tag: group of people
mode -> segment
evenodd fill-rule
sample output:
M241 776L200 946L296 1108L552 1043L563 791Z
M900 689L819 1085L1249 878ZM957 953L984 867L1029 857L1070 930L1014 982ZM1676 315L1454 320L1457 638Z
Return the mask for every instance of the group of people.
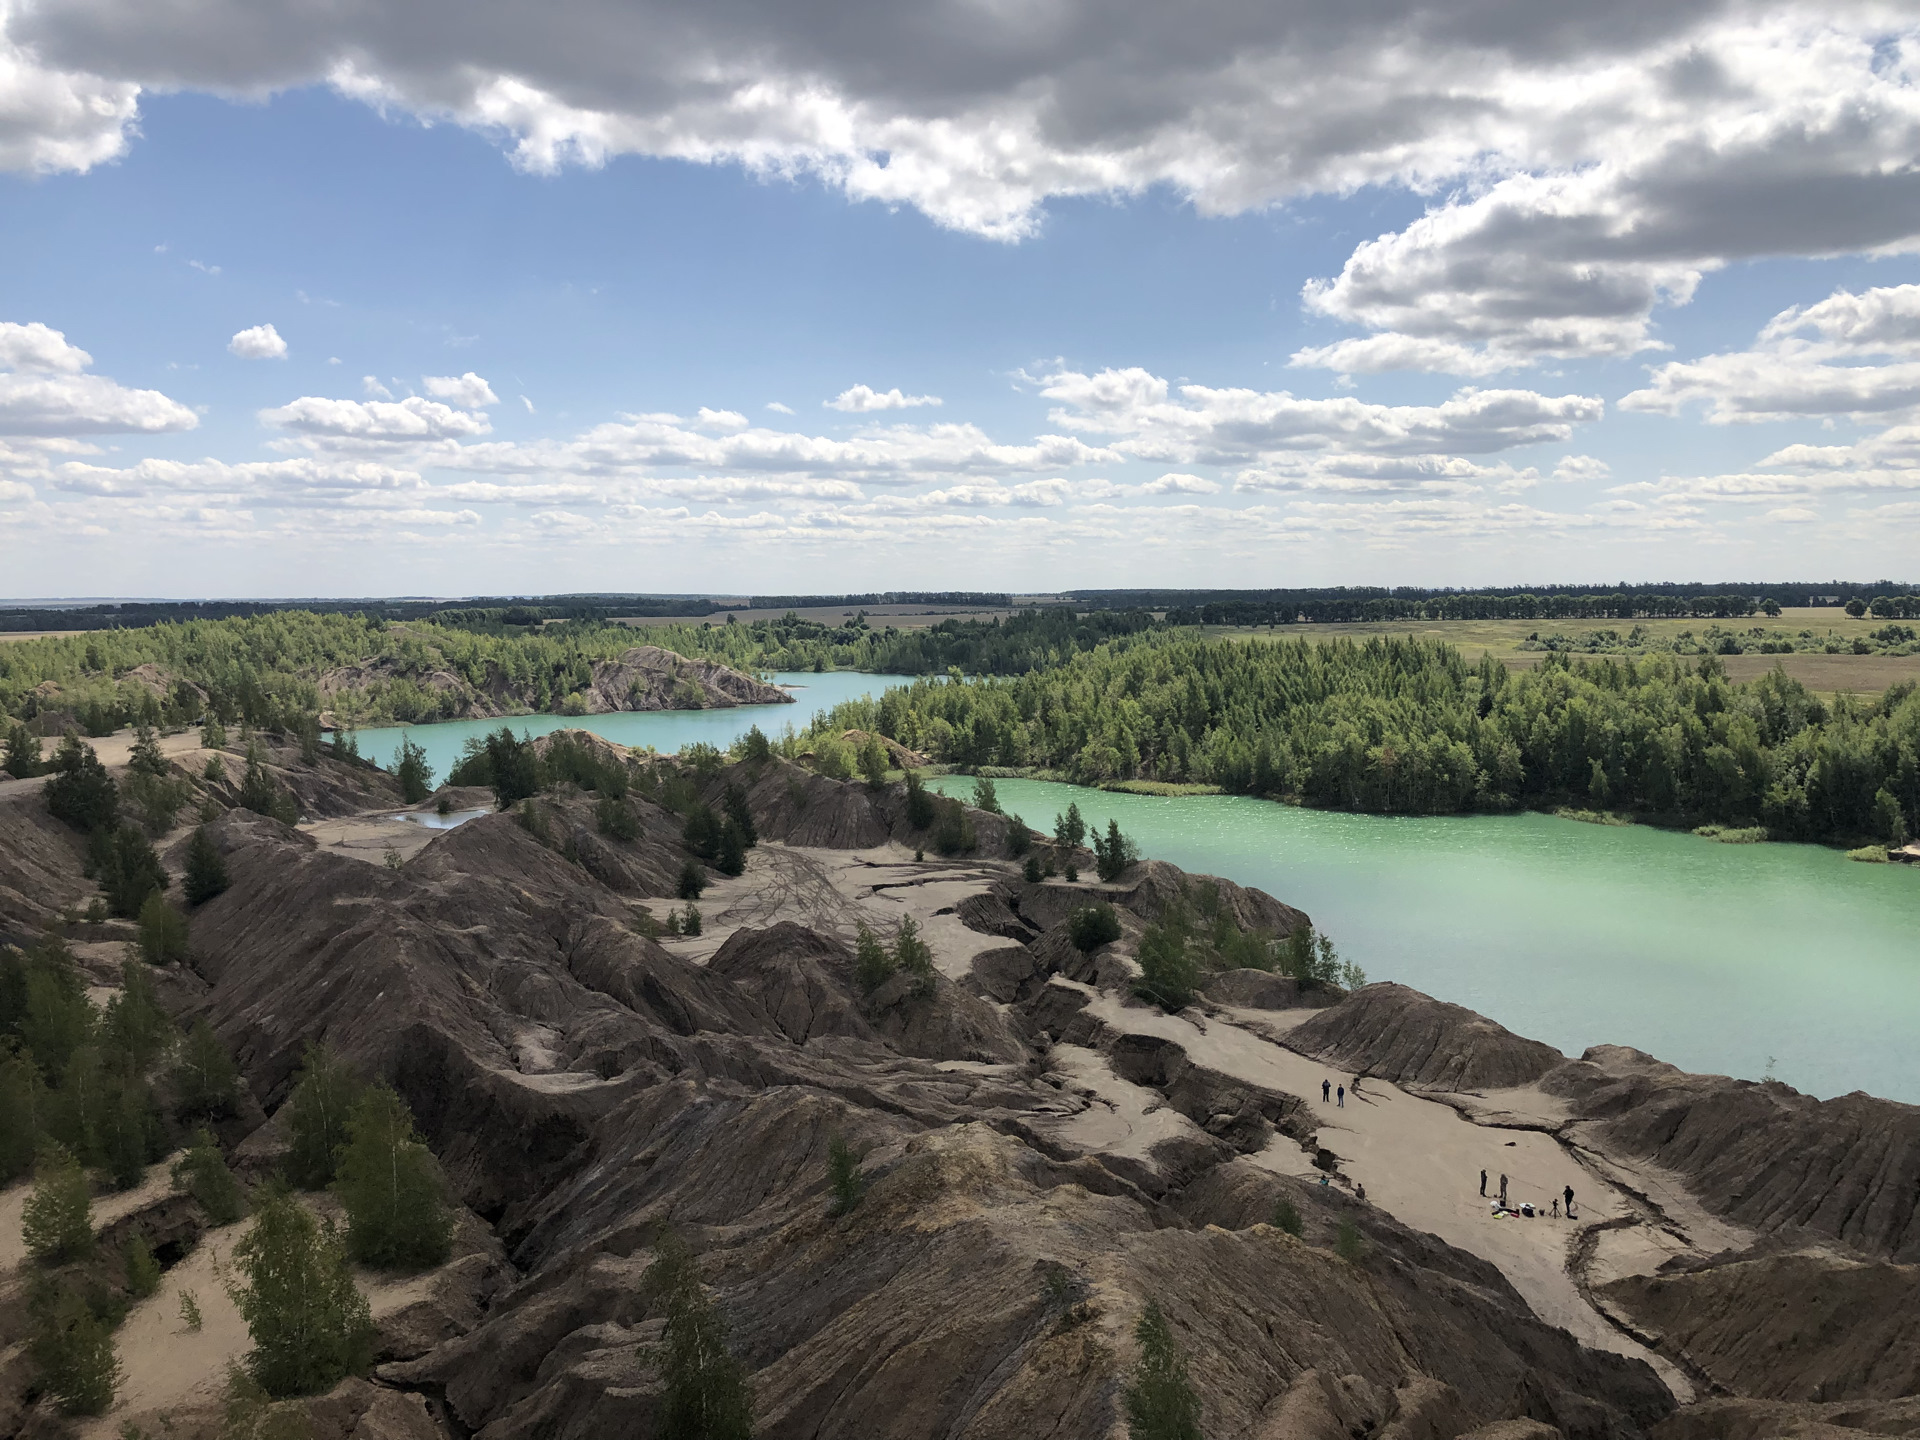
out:
M1349 1087L1343 1084L1335 1087L1333 1082L1327 1079L1322 1080L1322 1095L1323 1103L1329 1103L1337 1094L1337 1108L1343 1108ZM1356 1075L1351 1083L1352 1094L1359 1095L1362 1076Z
M1509 1177L1503 1173L1498 1176L1498 1193L1491 1206L1494 1214L1518 1215L1526 1219L1549 1215L1548 1210L1535 1206L1532 1201L1522 1201L1517 1204L1509 1204ZM1571 1185L1566 1185L1561 1196L1552 1199L1550 1218L1561 1218L1563 1198L1565 1218L1575 1218L1574 1191ZM1484 1198L1488 1196L1488 1171L1483 1168L1480 1172L1480 1195Z

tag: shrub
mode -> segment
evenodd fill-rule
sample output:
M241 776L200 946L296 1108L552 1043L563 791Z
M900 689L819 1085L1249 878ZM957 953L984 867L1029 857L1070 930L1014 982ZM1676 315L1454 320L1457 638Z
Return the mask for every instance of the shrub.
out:
M701 866L693 859L688 859L683 865L678 882L677 892L678 898L685 900L697 899L706 887L706 875Z
M207 759L202 770L202 779L211 784L223 784L226 779L226 772L223 758L216 753Z
M715 868L724 875L739 876L745 870L747 841L729 815L723 823L715 850L712 857Z
M936 973L931 949L920 937L916 922L910 917L903 917L896 933L892 954L894 969L912 978L911 993L924 997L933 994L936 988Z
M642 1282L661 1298L666 1317L661 1347L656 1351L663 1389L657 1434L664 1440L752 1440L752 1393L745 1368L728 1350L728 1328L701 1284L693 1258L677 1237L663 1239Z
M1339 1223L1335 1245L1335 1253L1344 1261L1350 1264L1357 1264L1364 1255L1364 1243L1357 1228L1351 1219L1343 1217Z
M927 791L921 778L916 771L910 770L906 774L905 811L909 826L917 830L924 830L933 823L936 811L934 797Z
M726 787L723 804L727 820L737 829L742 845L748 849L757 844L757 832L746 796L739 786L730 783Z
M1157 1302L1149 1302L1134 1330L1141 1352L1124 1395L1130 1440L1201 1440L1199 1403L1191 1385L1184 1360L1174 1342L1171 1328Z
M42 1384L63 1413L71 1415L100 1415L110 1407L121 1374L112 1339L112 1324L106 1317L96 1314L83 1295L71 1285L56 1282L33 1297L29 1352L39 1371Z
M246 1207L239 1182L233 1175L215 1138L207 1129L201 1128L194 1133L192 1145L170 1170L173 1182L201 1205L211 1224L217 1227L233 1223L244 1216Z
M63 939L51 932L28 952L7 957L3 962L9 995L5 1020L10 1022L25 1050L40 1067L42 1077L51 1083L61 1075L74 1052L91 1041L98 1016L86 992L86 983Z
M126 1284L129 1294L136 1298L147 1298L157 1293L162 1279L162 1269L144 1233L135 1232L124 1245L122 1253Z
M748 763L756 766L769 762L772 758L772 747L767 737L755 724L738 743L736 749L741 758Z
M1069 859L1064 866L1063 877L1068 884L1078 883L1079 875L1077 864Z
M30 1172L36 1150L42 1142L41 1125L45 1102L45 1089L37 1068L26 1055L0 1053L0 1184L9 1184Z
M1069 935L1074 945L1085 954L1121 938L1122 930L1117 914L1111 904L1103 903L1077 909L1070 913L1068 920Z
M842 1136L836 1135L830 1140L828 1160L828 1179L833 1198L829 1213L835 1217L847 1215L858 1205L867 1185L859 1170L861 1156L849 1146Z
M1304 1227L1300 1212L1291 1199L1283 1196L1277 1200L1271 1221L1273 1227L1297 1238L1303 1235Z
M1009 855L1015 859L1028 855L1031 849L1033 834L1019 815L1013 815L1006 831L1006 842Z
M313 1440L313 1425L306 1406L297 1400L276 1402L259 1383L239 1367L230 1366L218 1440ZM124 1435L122 1440L139 1440Z
M34 1188L23 1209L22 1234L27 1253L40 1264L52 1265L85 1259L95 1248L87 1183L77 1158L62 1146L51 1146L37 1162Z
M160 1006L151 973L140 962L123 961L121 992L110 1000L100 1019L99 1030L102 1046L117 1063L114 1067L129 1075L142 1075L165 1052L175 1035L171 1022Z
M1029 853L1025 861L1022 872L1023 880L1029 884L1040 884L1045 877L1042 865L1037 855Z
M702 933L703 921L701 913L696 906L690 902L685 906L681 924L682 933L687 936L698 936Z
M887 750L876 735L869 734L861 746L858 756L859 770L871 789L878 790L884 785L889 768L889 758Z
M170 1076L175 1095L177 1113L184 1118L217 1119L231 1112L238 1094L238 1075L232 1059L204 1018L196 1020L182 1043Z
M424 748L413 742L410 737L403 735L400 747L396 753L394 773L400 787L403 801L410 805L420 803L432 790L433 769L426 761Z
M640 832L638 822L632 811L623 799L604 794L596 801L595 810L596 826L601 834L611 839L622 842L631 842L637 840Z
M1141 939L1138 956L1143 974L1133 987L1138 995L1160 1005L1169 1012L1175 1012L1192 1003L1200 983L1201 967L1194 948L1190 943L1190 930L1179 913L1171 913L1147 927Z
M141 771L130 771L126 778L124 788L126 799L148 833L157 837L165 834L172 829L179 812L191 794L184 778L164 773L158 775Z
M196 829L188 844L183 891L188 904L199 905L223 892L230 883L226 866L217 844L205 826Z
M191 1332L201 1331L203 1324L203 1318L194 1291L183 1289L178 1292L178 1313L186 1329Z
M202 748L213 750L223 749L227 743L226 730L219 718L210 712L203 719L201 731L201 740Z
M185 917L169 903L159 891L155 889L144 901L139 912L139 943L143 958L151 965L160 966L186 961L188 954L188 929Z
M367 1302L355 1286L346 1249L331 1221L321 1224L292 1195L284 1190L269 1192L259 1207L253 1229L234 1246L233 1256L244 1282L235 1287L234 1298L254 1342L245 1362L248 1373L272 1396L286 1396L326 1391L350 1374L363 1372L371 1362L374 1328Z
M29 732L24 724L15 722L10 728L7 735L4 758L0 758L0 769L17 779L32 778L42 773L41 740Z
M424 1269L444 1263L450 1252L454 1218L446 1202L440 1174L431 1153L415 1131L411 1112L399 1095L383 1084L367 1088L354 1106L347 1123L349 1142L340 1155L333 1187L348 1215L348 1244L354 1259L381 1268Z
M973 802L973 807L991 814L1002 814L993 780L989 777L981 776L975 779Z
M886 981L895 971L894 958L863 922L858 928L855 959L855 974L857 983L863 991L870 992Z
M249 746L247 757L247 768L236 798L239 806L290 825L296 822L298 817L297 804L282 790L274 779L258 744Z

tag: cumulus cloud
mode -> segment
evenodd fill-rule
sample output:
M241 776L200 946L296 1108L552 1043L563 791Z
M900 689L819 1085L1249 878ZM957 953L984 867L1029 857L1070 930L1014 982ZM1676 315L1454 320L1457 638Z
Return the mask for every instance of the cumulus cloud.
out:
M1622 398L1621 409L1676 415L1696 404L1704 408L1709 422L1723 424L1834 416L1894 421L1920 405L1920 285L1871 289L1861 294L1839 291L1820 303L1786 310L1764 325L1753 348L1662 365L1650 371L1649 385ZM1864 363L1877 356L1890 357L1878 363Z
M1605 404L1596 398L1574 395L1548 397L1529 390L1462 390L1438 406L1392 406L1362 402L1356 398L1302 399L1288 393L1182 385L1176 400L1167 381L1139 368L1087 374L1066 371L1044 378L1041 394L1060 403L1050 418L1064 428L1116 435L1111 448L1142 459L1179 463L1243 464L1288 451L1337 449L1400 454L1477 454L1570 437L1575 426L1600 420Z
M307 396L298 398L287 405L260 411L263 423L311 437L382 443L413 443L463 438L486 434L492 429L486 416L418 396L399 401L358 401Z
M1224 487L1215 482L1199 476L1175 472L1170 472L1138 487L1136 493L1146 495L1191 494L1211 495L1221 493Z
M459 377L437 376L425 376L421 381L428 396L460 408L471 410L498 404L498 398L486 380L469 371Z
M63 333L39 323L0 323L0 435L54 439L90 434L121 433L158 433L191 429L199 422L194 412L158 391L130 389L101 376L84 373L93 361L87 352L68 343Z
M287 344L272 324L264 324L239 331L231 338L228 348L231 353L243 359L284 359L288 352Z
M860 384L849 388L825 403L826 407L848 413L865 413L928 406L939 406L943 403L940 397L928 395L909 396L896 387L884 392L877 392L867 385Z

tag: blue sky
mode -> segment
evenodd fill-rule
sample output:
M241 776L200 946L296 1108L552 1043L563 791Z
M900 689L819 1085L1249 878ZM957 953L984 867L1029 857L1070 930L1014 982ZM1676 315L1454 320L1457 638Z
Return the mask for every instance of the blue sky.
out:
M598 10L559 5L561 41L517 67L414 36L304 33L297 8L261 7L283 42L249 49L220 5L177 0L165 41L141 32L148 13L95 0L0 16L0 595L224 595L1514 582L1908 575L1919 529L1920 209L1901 165L1920 129L1903 34L1868 12L1664 13L1602 55L1556 31L1523 53L1408 11L1426 44L1361 52L1323 15L1311 35L1235 33L1168 68L1146 113L1110 113L1120 81L1054 34L943 71L918 47L922 92L873 80L871 47L741 6L724 23L762 40L721 110L663 54L645 74L596 61ZM1477 56L1485 122L1405 121L1391 100L1441 79L1446 46ZM1274 98L1319 69L1348 96L1383 76L1399 88L1332 138ZM669 9L687 73L710 74L714 21ZM1222 117L1221 86L1260 62L1273 71ZM781 94L799 74L813 88L742 118L741 95ZM503 6L505 30L538 13Z

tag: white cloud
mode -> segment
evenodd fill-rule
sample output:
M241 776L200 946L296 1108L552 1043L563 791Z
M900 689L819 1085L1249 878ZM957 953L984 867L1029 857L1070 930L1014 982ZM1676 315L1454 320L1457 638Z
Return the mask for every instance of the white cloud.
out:
M0 370L77 374L91 366L92 358L87 352L68 343L63 333L36 322L25 324L0 321Z
M765 409L783 415L792 416L796 413L792 408L781 402L776 401L767 403Z
M157 391L126 388L104 377L84 373L92 357L68 342L63 334L37 322L24 324L0 322L0 435L53 438L106 433L156 433L193 429L199 421L192 410Z
M488 417L420 397L410 397L399 402L334 399L307 396L259 413L263 422L307 436L382 443L412 443L463 438L490 433Z
M12 38L16 8L15 0L0 0L0 168L31 173L82 172L125 153L128 133L136 121L140 83L134 80L106 80L81 68L69 71L50 65Z
M376 377L372 375L367 375L362 378L362 391L369 399L392 399L392 392Z
M233 355L246 359L284 359L288 352L287 344L272 324L264 324L239 331L231 338L228 348Z
M1607 478L1611 473L1611 467L1607 462L1588 455L1569 455L1563 457L1555 466L1552 477L1555 481L1566 483L1577 483Z
M834 398L823 403L829 408L850 413L865 413L928 406L939 406L943 403L940 397L928 395L914 396L906 395L897 387L884 392L877 392L867 385L860 384L849 388Z
M1062 403L1050 417L1064 427L1120 436L1112 448L1139 458L1177 463L1240 464L1287 451L1346 449L1395 454L1482 453L1570 437L1575 425L1599 421L1605 409L1600 399L1574 395L1548 397L1532 391L1463 389L1439 406L1385 406L1352 398L1300 399L1288 393L1182 385L1176 402L1166 381L1136 367L1090 375L1065 371L1045 378L1041 394Z
M1143 495L1194 494L1212 495L1221 493L1224 487L1217 483L1199 476L1175 472L1170 472L1138 487L1135 492Z
M460 408L472 410L500 403L487 381L473 372L469 371L459 377L437 376L425 376L422 380L423 387L429 396Z

